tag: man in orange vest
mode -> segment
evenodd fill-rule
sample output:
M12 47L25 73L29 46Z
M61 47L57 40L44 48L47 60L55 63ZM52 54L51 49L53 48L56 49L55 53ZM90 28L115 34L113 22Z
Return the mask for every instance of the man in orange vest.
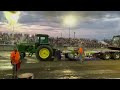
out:
M82 47L80 47L78 51L79 57L79 59L81 63L84 61L84 51Z
M15 47L13 52L12 50L10 57L11 61L11 63L13 66L13 78L17 78L17 72L20 68L21 61L20 60L20 54L16 48Z

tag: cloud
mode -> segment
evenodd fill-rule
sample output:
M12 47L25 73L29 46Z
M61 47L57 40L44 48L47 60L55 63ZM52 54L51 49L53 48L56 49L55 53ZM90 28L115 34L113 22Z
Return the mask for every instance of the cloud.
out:
M58 35L58 36L62 35L59 33L63 33L63 36L68 37L68 28L62 26L62 17L64 17L66 15L72 14L77 16L78 20L78 24L73 28L71 28L71 36L73 37L74 30L76 32L76 36L79 38L80 36L85 37L92 38L103 39L103 36L107 37L105 38L110 38L112 35L119 34L120 22L120 11L22 11L21 14L21 18L20 16L19 23L22 25L15 31L34 33L34 32L39 33L46 33L51 35L52 36ZM5 26L3 22L4 20L3 15L1 10L0 12L0 28L1 26L3 30L3 26ZM5 28L4 32L6 30Z
M96 29L108 30L111 29L116 29L116 28L118 25L120 21L117 20L113 21L110 20L106 21L108 20L104 21L101 19L93 21L86 21L82 23L81 22L78 28L84 28L97 30Z

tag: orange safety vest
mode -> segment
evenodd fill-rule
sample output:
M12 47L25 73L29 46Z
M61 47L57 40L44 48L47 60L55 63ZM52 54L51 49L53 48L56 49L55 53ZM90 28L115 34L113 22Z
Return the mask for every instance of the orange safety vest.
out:
M79 53L82 54L83 54L83 48L79 48Z
M12 64L18 64L20 61L20 55L18 51L15 53L15 51L12 51L11 54L11 56L10 56Z

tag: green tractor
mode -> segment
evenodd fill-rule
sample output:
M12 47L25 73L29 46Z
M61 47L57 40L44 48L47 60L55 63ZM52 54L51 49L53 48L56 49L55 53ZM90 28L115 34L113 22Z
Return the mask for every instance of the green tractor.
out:
M35 42L34 43L30 42L28 43L24 43L16 44L18 51L20 52L21 58L22 60L26 55L26 53L32 54L31 55L35 53L37 59L43 61L53 60L55 55L55 50L57 50L53 48L49 43L49 36L45 34L36 34L35 37Z

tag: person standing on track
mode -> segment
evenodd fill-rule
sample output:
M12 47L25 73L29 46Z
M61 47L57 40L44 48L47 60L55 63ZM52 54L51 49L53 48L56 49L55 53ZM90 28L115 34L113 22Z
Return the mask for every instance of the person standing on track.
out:
M57 60L61 60L61 53L62 53L60 49L57 49L55 55Z
M17 77L18 71L20 68L21 61L20 60L20 54L17 49L18 48L14 48L14 49L11 53L10 57L12 66L13 66L13 78L16 79Z
M80 47L78 51L78 58L80 61L80 63L83 63L84 59L84 51L83 47Z

